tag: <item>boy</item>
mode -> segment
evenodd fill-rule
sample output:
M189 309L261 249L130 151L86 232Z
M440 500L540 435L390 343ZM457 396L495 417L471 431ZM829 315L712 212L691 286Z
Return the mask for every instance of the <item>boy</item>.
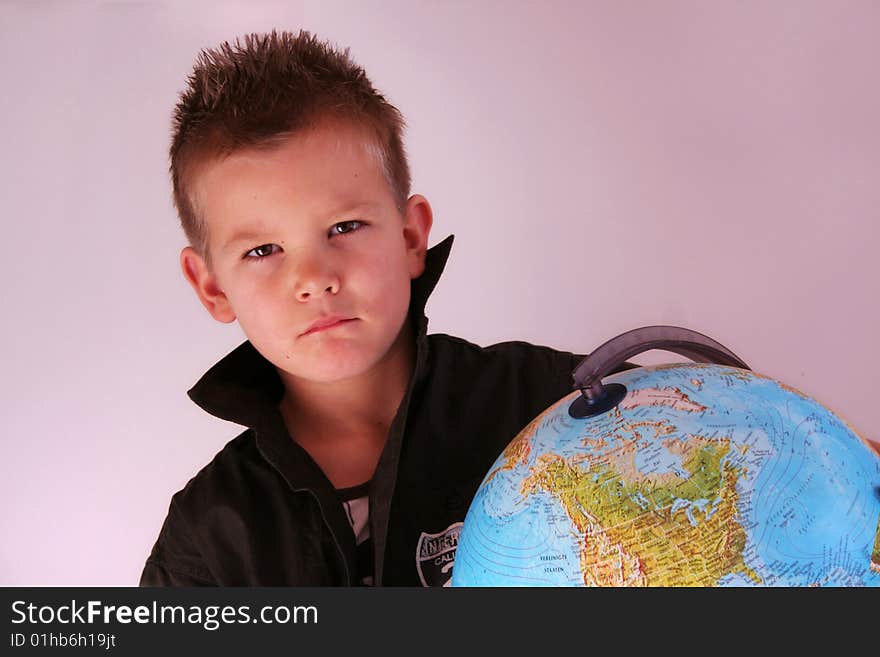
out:
M298 35L272 32L203 52L177 105L170 157L175 204L190 245L180 253L183 273L210 314L220 322L238 321L248 339L210 369L187 394L208 413L247 427L172 498L167 517L143 571L140 585L448 585L456 542L469 504L481 480L504 447L535 415L572 390L571 373L583 356L516 341L483 348L452 336L426 333L425 304L444 267L453 237L427 249L433 214L426 197L410 194L410 177L402 139L403 119L348 57L303 31Z

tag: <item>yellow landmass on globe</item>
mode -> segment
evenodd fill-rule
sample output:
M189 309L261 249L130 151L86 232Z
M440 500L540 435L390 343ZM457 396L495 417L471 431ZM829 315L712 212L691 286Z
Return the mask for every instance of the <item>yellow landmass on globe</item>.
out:
M662 388L651 387L631 390L621 402L619 407L624 410L628 410L643 406L666 406L682 412L703 412L708 408L692 400L678 387L671 386Z
M661 481L643 477L636 481L629 480L609 464L583 469L558 455L542 454L521 486L523 496L543 489L557 497L582 537L581 566L585 585L642 586L711 586L726 574L743 573L758 584L762 579L742 560L747 534L738 520L736 483L742 469L720 463L730 448L730 440L695 436L685 441L678 441L673 447L682 454L682 466L691 475L687 478L675 477ZM706 499L703 509L689 503ZM677 499L682 506L672 510Z

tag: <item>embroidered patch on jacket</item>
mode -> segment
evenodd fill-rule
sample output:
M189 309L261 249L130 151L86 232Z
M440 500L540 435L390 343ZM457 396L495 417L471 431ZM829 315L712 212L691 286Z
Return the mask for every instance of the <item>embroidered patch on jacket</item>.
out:
M419 577L423 586L450 586L456 550L463 522L456 522L440 533L432 534L423 532L419 538L416 548L416 564Z

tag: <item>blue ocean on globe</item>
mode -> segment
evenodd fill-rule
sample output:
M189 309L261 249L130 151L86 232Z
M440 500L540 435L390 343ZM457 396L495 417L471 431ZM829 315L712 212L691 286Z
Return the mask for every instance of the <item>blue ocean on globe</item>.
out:
M711 364L684 363L632 369L604 378L604 382L626 385L626 396L615 409L594 417L575 419L567 410L580 393L576 390L540 414L511 442L486 475L468 511L456 550L452 586L880 586L880 458L850 426L827 408L787 385L747 370Z

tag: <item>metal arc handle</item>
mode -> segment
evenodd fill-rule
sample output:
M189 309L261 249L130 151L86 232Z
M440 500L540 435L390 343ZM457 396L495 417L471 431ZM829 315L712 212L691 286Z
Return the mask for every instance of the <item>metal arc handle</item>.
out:
M629 331L607 341L586 357L573 372L574 388L582 391L583 395L588 401L597 400L605 394L601 380L615 368L637 354L654 349L660 349L673 352L699 363L712 363L750 370L747 364L731 351L716 341L695 331L679 327L662 325L643 327Z

